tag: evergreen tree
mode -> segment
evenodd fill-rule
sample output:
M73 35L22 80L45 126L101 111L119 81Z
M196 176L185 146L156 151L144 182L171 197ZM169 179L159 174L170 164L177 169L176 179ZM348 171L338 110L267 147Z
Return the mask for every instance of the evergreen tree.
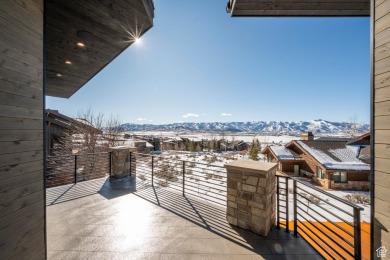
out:
M196 143L192 141L190 141L190 150L191 152L195 152L196 150Z
M249 156L251 160L258 161L258 150L256 146L255 141L253 140L251 145L250 147Z
M197 152L201 150L200 147L199 143L194 143L194 151Z
M258 151L262 150L261 149L261 146L260 141L256 138L255 144Z

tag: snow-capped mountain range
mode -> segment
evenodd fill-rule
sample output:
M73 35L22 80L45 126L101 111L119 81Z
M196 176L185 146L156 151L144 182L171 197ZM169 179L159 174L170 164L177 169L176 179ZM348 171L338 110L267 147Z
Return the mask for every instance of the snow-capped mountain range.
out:
M223 131L230 132L273 132L278 133L282 132L289 133L299 133L308 131L312 131L314 133L343 133L356 129L353 131L361 133L368 132L370 129L370 125L366 124L358 124L360 125L344 122L332 122L320 119L316 120L292 122L270 121L228 122L206 122L200 123L188 122L184 123L162 124L158 125L150 124L139 124L127 123L123 125L126 131L180 131L203 132L219 132Z

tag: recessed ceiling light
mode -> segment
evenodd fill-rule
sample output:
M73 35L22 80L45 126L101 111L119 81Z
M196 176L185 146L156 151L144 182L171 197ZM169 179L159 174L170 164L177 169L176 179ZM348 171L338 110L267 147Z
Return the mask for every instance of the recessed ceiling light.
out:
M67 61L66 59L65 64L70 64L68 65L72 64L72 62L68 60Z
M78 47L83 48L85 47L85 44L81 42L78 42L77 45Z
M58 77L62 77L62 74L58 73L55 75Z

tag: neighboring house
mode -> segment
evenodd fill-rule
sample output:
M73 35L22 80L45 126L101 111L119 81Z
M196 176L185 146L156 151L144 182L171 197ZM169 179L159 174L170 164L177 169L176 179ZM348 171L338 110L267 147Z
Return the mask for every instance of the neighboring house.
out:
M300 176L300 165L305 161L299 155L292 150L285 147L281 145L270 145L265 147L261 153L265 155L266 161L271 162L278 163L278 172L283 172L289 175Z
M85 133L92 133L102 139L103 131L96 128L91 125L87 120L83 119L74 119L64 115L60 113L56 110L46 109L46 124L47 128L46 135L46 139L47 145L46 150L48 155L51 155L56 144L60 142L62 137L66 134L73 135L72 142L76 151L78 150L77 148L82 145Z
M72 122L73 119L64 115L60 113L56 110L46 109L46 124L47 128L46 135L46 140L47 144L46 149L48 155L50 155L54 146L54 144L60 141L60 137L65 133L68 131L70 131Z
M154 150L154 146L148 142L143 140L130 140L132 141L127 141L126 144L127 144L131 147L132 147L136 148L136 152L139 153L149 154Z
M220 143L221 150L227 151L225 150L233 151L233 150L237 151L241 151L246 150L249 148L249 144L241 140L235 141L231 141L231 142L224 140Z
M280 171L288 174L312 177L314 181L326 189L340 189L363 190L369 190L370 157L369 156L369 134L365 134L360 137L355 139L335 138L322 138L314 140L314 138L305 136L302 140L294 140L284 146L268 146L261 152L267 157L268 161L277 162Z
M241 141L236 142L234 145L234 149L237 151L241 151L248 150L249 146L249 144L241 140Z
M187 142L200 143L198 144L202 143L202 139L196 136L180 136L180 137L184 142L185 143Z

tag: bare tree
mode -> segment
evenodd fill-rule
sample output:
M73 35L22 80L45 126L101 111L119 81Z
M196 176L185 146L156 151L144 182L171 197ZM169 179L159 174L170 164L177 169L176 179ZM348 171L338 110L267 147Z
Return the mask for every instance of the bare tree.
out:
M104 135L106 142L107 146L110 147L116 146L125 144L124 143L123 136L124 129L125 130L122 122L119 116L117 115L115 116L111 114L109 118L104 121Z
M123 128L118 116L111 116L105 121L103 113L96 113L90 109L79 111L76 119L71 120L69 129L57 137L57 141L54 145L52 151L52 156L48 156L48 177L52 180L59 180L63 179L62 184L68 183L69 175L69 170L76 166L78 180L86 180L91 176L102 177L106 174L107 158L105 154L100 153L108 150L108 147L123 144Z
M352 137L356 137L360 135L359 134L362 124L360 121L359 116L356 114L355 114L349 117L349 125L347 129L347 133Z

